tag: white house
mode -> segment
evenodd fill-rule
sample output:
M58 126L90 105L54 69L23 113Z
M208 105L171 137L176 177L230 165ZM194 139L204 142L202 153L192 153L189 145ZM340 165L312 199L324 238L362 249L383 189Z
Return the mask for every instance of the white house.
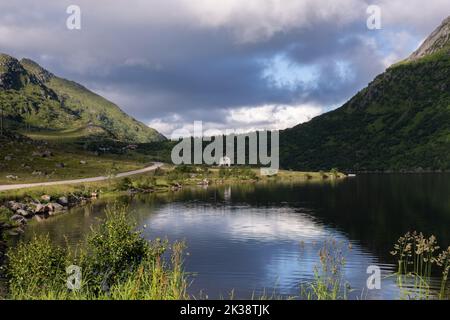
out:
M231 167L231 159L227 156L223 157L221 157L219 161L219 166L222 167L224 166Z

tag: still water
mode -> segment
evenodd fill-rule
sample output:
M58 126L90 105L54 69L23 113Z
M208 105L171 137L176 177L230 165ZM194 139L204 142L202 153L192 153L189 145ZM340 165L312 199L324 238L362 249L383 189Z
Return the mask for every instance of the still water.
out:
M319 252L325 241L335 240L345 256L344 279L351 286L350 299L387 299L398 298L399 292L394 278L388 276L396 269L395 262L389 254L396 240L407 231L416 230L436 235L442 247L450 245L450 174L428 174L423 175L365 175L334 182L272 183L210 187L205 189L196 187L164 195L144 195L97 202L43 222L30 224L24 237L29 238L35 233L48 233L54 241L64 243L66 237L72 242L78 242L103 215L103 210L109 201L120 201L128 203L132 216L144 230L143 235L150 240L156 237L166 238L170 241L185 240L188 247L185 259L185 268L191 275L190 294L200 298L226 298L232 294L234 298L249 298L262 295L292 297L299 296L302 286L313 278L315 267L319 265ZM382 290L366 290L367 266L378 265L382 271Z

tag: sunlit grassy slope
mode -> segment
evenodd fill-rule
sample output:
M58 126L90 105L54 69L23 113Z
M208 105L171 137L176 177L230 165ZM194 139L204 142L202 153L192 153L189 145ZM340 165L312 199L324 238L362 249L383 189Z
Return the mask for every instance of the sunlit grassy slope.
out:
M3 112L5 130L13 131L18 130L31 136L41 134L40 131L44 131L48 134L56 136L73 135L75 133L80 136L93 136L133 143L145 143L164 140L163 136L153 129L125 114L118 106L78 84L58 77L47 71L31 60L24 59L20 61L5 54L0 54L0 106Z

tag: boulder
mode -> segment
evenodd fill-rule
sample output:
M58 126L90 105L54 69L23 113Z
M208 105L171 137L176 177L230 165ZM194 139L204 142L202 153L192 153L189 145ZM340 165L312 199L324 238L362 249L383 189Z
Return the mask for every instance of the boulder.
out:
M22 215L17 214L13 215L10 219L12 221L17 223L24 224L26 223L26 220Z
M63 206L67 206L69 205L69 201L68 198L63 196L64 197L60 197L57 202L58 203Z
M25 210L24 209L27 207L23 204L15 201L10 201L7 203L7 207L13 211L17 211L21 209Z
M63 206L58 203L50 203L46 206L48 209L48 211L51 215L51 213L55 213L63 211L65 208Z
M47 202L51 201L51 196L49 195L42 195L41 198L42 200Z
M47 207L41 204L37 204L34 210L34 213L37 214L43 214L47 213Z
M24 217L29 217L33 215L33 213L27 210L21 209L20 209L16 211L16 214L20 215Z
M53 153L51 151L47 150L45 151L40 155L43 157L49 157L53 156Z

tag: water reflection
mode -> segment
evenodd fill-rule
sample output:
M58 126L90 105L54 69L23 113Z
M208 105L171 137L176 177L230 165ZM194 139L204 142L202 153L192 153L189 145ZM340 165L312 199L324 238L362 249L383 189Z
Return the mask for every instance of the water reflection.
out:
M299 296L300 284L312 280L314 267L319 263L318 253L324 242L331 238L341 243L346 255L345 278L352 286L351 298L396 298L399 294L394 278L386 276L394 270L394 263L388 253L398 236L409 230L415 229L435 234L443 246L448 245L450 218L450 175L422 175L416 176L363 176L338 183L273 184L227 186L189 189L166 195L141 195L131 199L126 197L117 200L130 204L130 209L140 226L147 225L143 235L148 238L165 237L172 241L186 239L189 254L186 258L186 269L195 274L190 292L197 295L202 291L212 298L226 297L233 289L237 298L248 298L263 292L289 296ZM31 225L24 237L29 237L33 232L50 234L51 238L63 244L65 234L71 242L79 241L103 215L104 202L98 202L92 205L38 224ZM377 265L382 268L383 278L382 290L369 291L365 290L367 277L366 268L371 265Z

